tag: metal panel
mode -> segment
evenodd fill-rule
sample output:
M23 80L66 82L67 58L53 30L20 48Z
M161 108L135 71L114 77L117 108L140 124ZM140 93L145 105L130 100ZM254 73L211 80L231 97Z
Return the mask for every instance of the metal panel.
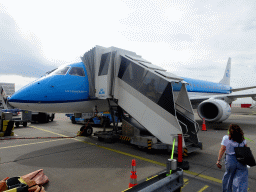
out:
M154 65L153 64L141 61L139 61L139 63L148 68L153 70L166 71L166 70L158 66Z
M95 58L94 58L96 54L96 47L94 47L94 48L84 54L81 58L84 64L86 69L89 82L89 96L92 98L96 97L95 96Z
M148 64L152 63L138 56L134 56L126 54L125 56L129 57L130 58L135 61L141 61L145 63L150 63Z
M190 102L189 99L186 89L185 84L183 84L178 96L178 97L175 103L176 105L176 109L177 109L192 120L194 121L194 115L192 107Z
M159 71L154 71L157 73L169 79L177 81L181 81L184 80L180 77L176 75L169 72Z
M118 89L115 96L118 100L118 104L134 118L143 126L150 132L155 136L162 142L166 144L172 144L173 138L173 134L178 134L182 133L181 129L176 118L168 112L154 102L149 99L138 91L137 91L129 85L124 82L118 78Z

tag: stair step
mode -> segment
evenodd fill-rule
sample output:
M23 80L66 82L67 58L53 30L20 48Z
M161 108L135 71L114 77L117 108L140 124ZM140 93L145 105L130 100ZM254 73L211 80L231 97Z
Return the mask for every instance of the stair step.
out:
M192 142L186 141L185 142L187 149L188 147L192 147L194 144Z
M192 153L192 152L200 150L200 148L196 147L187 147L187 153Z

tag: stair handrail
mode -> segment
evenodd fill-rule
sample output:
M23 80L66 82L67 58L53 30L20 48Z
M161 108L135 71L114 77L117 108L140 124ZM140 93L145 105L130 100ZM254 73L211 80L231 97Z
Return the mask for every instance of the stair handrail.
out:
M184 135L188 135L187 132L188 134L188 129L186 124L179 120L178 119L179 123L180 123L184 125L186 129L186 132L182 134Z
M191 114L195 114L193 113L192 113L188 110L179 104L175 103L175 105L177 105L186 111ZM175 109L177 110L176 107Z
M196 126L197 128L196 133L198 133L200 129L200 127L198 123L198 122L195 121Z
M178 111L180 113L193 123L198 123L187 116L185 116L185 114L180 111L176 109L176 111ZM189 111L188 110L188 112L189 112Z

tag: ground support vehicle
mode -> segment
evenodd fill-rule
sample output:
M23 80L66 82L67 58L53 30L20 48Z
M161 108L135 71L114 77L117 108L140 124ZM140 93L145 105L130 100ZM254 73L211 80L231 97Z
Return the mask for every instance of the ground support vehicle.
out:
M94 133L94 136L97 136L99 141L104 141L110 143L117 142L115 141L120 141L132 144L138 146L139 148L151 150L153 149L158 150L167 150L169 153L172 149L172 145L167 144L163 143L153 135L150 133L145 129L144 129L140 126L135 121L124 116L123 115L121 130L120 127L114 127L112 131L99 131ZM191 153L198 150L198 148L202 148L202 143L200 142L195 146L196 145L187 141L187 145L183 149L183 155L186 155L185 156L189 153ZM177 153L178 148L176 144L175 149L175 153Z
M32 112L32 120L31 120L32 122L41 123L48 123L49 121L53 121L55 117L55 114L53 113L46 113L36 112Z
M137 146L140 148L146 148L150 150L153 149L165 149L169 151L171 150L172 146L161 142L154 136L147 131L143 130L141 130L130 124L127 120L123 119L121 129L118 127L115 128L111 131L99 131L94 133L94 136L97 136L99 141L103 141L111 143L113 142L120 141L132 144ZM177 150L177 148L174 149Z
M14 122L12 120L12 113L8 112L4 112L0 111L0 137L9 136L13 136L14 134L13 129L14 131Z
M89 120L91 125L102 125L103 127L103 122L104 122L106 127L111 126L109 125L113 122L112 119L110 112L98 112L96 116L92 113L82 113L70 114L66 114L66 116L70 118L70 119L73 124L80 123L85 123ZM115 120L118 121L118 117L116 116L115 115Z
M18 115L17 116L13 116L12 119L13 123L14 121L15 127L20 127L18 126L23 125L23 127L27 127L27 123L30 122L31 122L32 114L32 112L30 111L22 111L24 110L20 111Z
M27 127L27 123L30 122L31 122L31 113L30 111L26 111L17 109L2 109L2 112L6 114L12 114L11 117L11 121L13 121L16 127L20 127L18 126L23 125L23 127Z
M93 130L92 126L101 126L104 130L105 133L105 128L110 126L111 123L113 123L112 116L110 112L96 112L94 113L80 113L70 114L66 114L67 117L70 117L70 119L73 124L80 123L84 124L85 125L81 127L79 132L78 135L87 136L91 136L93 132ZM116 122L120 122L121 121L117 118L119 117L115 115L114 117Z

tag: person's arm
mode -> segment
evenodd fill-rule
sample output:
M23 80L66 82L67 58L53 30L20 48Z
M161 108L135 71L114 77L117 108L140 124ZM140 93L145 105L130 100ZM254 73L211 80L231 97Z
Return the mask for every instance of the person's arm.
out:
M221 145L221 147L219 151L219 154L218 159L216 164L218 164L216 165L220 164L220 162L222 158L224 153L225 153L226 149L227 148L223 145Z

